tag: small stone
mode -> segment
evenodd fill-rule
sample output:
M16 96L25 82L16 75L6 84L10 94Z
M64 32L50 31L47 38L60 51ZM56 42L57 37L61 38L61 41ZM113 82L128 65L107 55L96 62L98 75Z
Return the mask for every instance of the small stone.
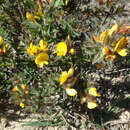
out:
M1 126L5 128L6 127L10 124L9 123L7 119L5 118L1 118Z

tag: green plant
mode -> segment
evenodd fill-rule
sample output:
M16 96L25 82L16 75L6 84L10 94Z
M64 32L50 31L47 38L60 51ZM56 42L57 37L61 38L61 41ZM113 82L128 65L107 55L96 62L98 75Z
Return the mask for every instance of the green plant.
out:
M129 56L129 50L126 50L128 42L128 34L130 29L130 25L124 25L118 22L115 25L112 21L123 11L124 6L122 6L120 0L110 1L98 1L94 2L89 0L48 0L44 1L40 0L37 1L33 0L13 0L9 1L2 0L0 3L0 45L3 46L0 50L0 95L6 93L5 97L0 97L2 99L6 97L11 98L11 102L27 111L36 112L40 113L42 118L40 122L35 122L31 125L45 126L50 125L73 125L78 128L84 127L95 119L92 118L97 114L93 116L92 113L100 110L104 110L101 102L103 99L103 95L98 93L103 91L103 86L98 85L94 78L93 80L87 76L86 72L96 68L98 70L104 68L107 64L109 68L117 61L124 58L127 54ZM96 110L90 110L88 109L95 109ZM9 43L4 46L5 43ZM102 125L102 122L98 123ZM104 106L104 108L108 105Z

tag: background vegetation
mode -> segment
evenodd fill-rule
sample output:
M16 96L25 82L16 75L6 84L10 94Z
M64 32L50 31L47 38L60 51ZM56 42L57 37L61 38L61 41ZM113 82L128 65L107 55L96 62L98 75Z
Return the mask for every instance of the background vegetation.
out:
M129 38L130 30L130 26L128 24L130 20L129 16L126 22L120 19L125 11L125 6L126 3L120 0L42 0L0 0L0 36L5 41L0 40L1 44L0 49L0 103L11 102L16 107L25 112L41 113L41 116L38 122L32 122L28 125L47 126L72 126L76 128L107 128L107 122L117 118L119 113L123 110L128 110L129 106L128 102L130 98L125 96L129 94L130 70L129 40L124 40L118 45L117 50L115 48L122 37ZM112 29L113 25L117 25L119 28L114 27L111 38L109 34L105 34L103 39L100 34L108 29ZM49 59L43 59L48 57L44 55L42 61L43 67L36 59L40 53L49 55ZM72 67L75 71L69 76L68 75L64 76L62 75L64 71L68 72ZM60 53L58 56L58 43L62 42L67 45L67 51L62 43L60 48ZM88 104L88 102L96 103L95 109L91 109ZM127 53L125 56L126 50L121 56L118 50L122 50L127 47ZM112 78L116 75L122 82L117 82ZM97 88L94 91L95 95L88 91L92 88ZM4 50L6 43L8 43L7 51ZM75 93L70 93L72 89ZM41 45L40 46L40 41L44 43ZM30 46L31 42L34 45ZM100 43L102 39L103 43ZM60 80L66 80L63 82ZM71 52L69 51L75 49Z

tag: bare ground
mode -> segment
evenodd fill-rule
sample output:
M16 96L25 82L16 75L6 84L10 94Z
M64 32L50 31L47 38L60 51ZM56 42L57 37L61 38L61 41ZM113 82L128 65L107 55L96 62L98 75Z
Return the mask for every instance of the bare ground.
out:
M105 72L104 74L104 70L98 71L89 72L87 75L92 78L95 77L96 77L96 79L99 83L101 85L103 84L105 88L102 90L102 94L106 89L108 89L111 87L118 90L118 87L124 87L128 88L123 90L126 90L122 94L121 96L122 100L119 100L119 103L125 101L125 104L126 105L122 106L121 111L122 112L118 113L118 117L115 120L114 118L111 120L106 121L105 125L105 129L108 130L130 130L130 100L124 100L127 99L129 96L130 98L130 63L126 64L123 64L123 67L119 66L118 66L112 70L105 70ZM36 121L38 120L40 116L39 114L25 113L20 110L22 109L14 108L14 106L5 102L1 102L0 105L0 130L56 130L59 128L57 127L34 127L26 126L22 125L25 124L30 121ZM128 0L125 8L126 10L126 11L122 17L121 17L125 22L130 23L130 1ZM61 130L70 129L75 130L75 128L68 128L62 127L58 129ZM95 128L91 129L94 130L98 130ZM112 88L111 90L109 93L113 92L112 91ZM130 59L129 56L128 59ZM113 97L112 98L115 100Z

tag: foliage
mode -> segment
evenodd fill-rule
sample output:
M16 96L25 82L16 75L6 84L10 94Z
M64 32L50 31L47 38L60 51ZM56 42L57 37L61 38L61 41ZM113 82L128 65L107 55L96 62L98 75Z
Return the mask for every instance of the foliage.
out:
M31 125L45 126L50 125L72 125L75 127L80 128L90 123L91 117L91 112L104 109L100 107L103 96L96 91L102 91L104 86L99 86L98 83L87 77L86 71L95 66L97 70L103 68L106 66L110 67L123 58L128 55L129 57L129 50L127 49L130 27L129 25L123 25L123 23L117 21L114 23L110 22L114 20L124 11L124 5L122 5L120 0L111 1L107 0L89 1L91 0L22 0L24 1L16 0L1 0L0 3L0 74L1 83L0 81L0 99L11 98L12 103L20 107L26 111L36 112L41 114L42 122L35 122ZM80 121L77 124L76 120ZM106 106L108 110L110 108ZM87 118L86 115L86 110L87 112ZM95 110L90 110L95 108Z

